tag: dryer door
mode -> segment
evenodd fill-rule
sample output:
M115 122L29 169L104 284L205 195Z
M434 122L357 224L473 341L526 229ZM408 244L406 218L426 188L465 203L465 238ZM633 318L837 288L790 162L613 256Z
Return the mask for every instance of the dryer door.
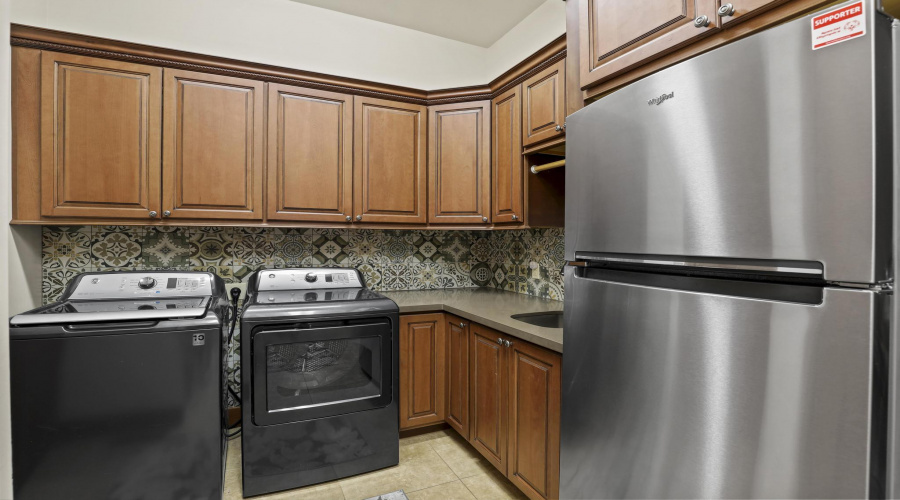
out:
M253 418L255 425L270 425L314 419L367 410L387 406L392 400L391 353L392 330L389 319L377 319L312 322L281 326L261 327L254 331L252 339L253 352L252 356Z

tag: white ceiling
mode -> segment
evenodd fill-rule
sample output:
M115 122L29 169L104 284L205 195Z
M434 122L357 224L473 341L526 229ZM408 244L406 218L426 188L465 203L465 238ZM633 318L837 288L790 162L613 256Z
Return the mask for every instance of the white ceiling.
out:
M545 0L293 0L298 2L419 31L483 47L489 47L542 4Z

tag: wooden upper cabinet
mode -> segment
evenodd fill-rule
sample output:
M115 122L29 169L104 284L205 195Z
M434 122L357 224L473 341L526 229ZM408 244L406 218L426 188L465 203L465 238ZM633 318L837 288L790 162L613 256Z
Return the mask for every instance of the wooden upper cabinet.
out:
M482 224L490 222L490 165L491 161L490 144L490 101L479 101L466 103L433 106L428 108L428 129L429 141L428 148L429 200L428 223Z
M442 313L400 316L400 388L399 411L401 429L416 427L444 421L445 403L445 383L446 343L444 333L444 317Z
M564 133L566 104L565 97L565 61L564 59L528 78L522 84L523 103L522 126L522 141L524 147L560 136Z
M426 143L427 111L425 106L365 97L355 97L354 105L354 221L381 223L426 223Z
M263 173L264 83L259 81L170 69L165 70L164 105L163 216L174 218L233 219L263 219Z
M507 470L507 433L508 429L507 416L508 375L507 370L508 357L505 347L498 342L499 334L489 328L473 323L470 330L470 389L471 403L469 416L471 420L469 441L481 454L505 475Z
M586 87L660 56L718 28L720 22L717 14L718 0L581 0L581 11L579 17L579 28L581 67L581 88ZM708 24L695 27L695 20L705 15Z
M521 118L521 85L513 88L496 97L492 102L492 217L494 224L505 223L522 223L524 211L524 185L523 181L524 167L522 151Z
M159 211L160 191L160 121L162 86L162 70L156 67L43 51L41 62L41 216L112 218L146 218Z
M720 17L722 24L726 27L731 25L738 21L764 11L769 8L785 2L788 0L730 0L720 0Z
M352 210L352 149L353 119L352 96L279 84L268 84L268 196L267 203L269 219L309 221L349 222Z
M469 322L453 315L447 314L445 318L445 331L447 338L447 391L446 422L465 438L469 439L469 362Z
M521 341L513 341L509 349L509 453L507 477L532 499L559 498L559 479L561 375L562 361L561 355Z

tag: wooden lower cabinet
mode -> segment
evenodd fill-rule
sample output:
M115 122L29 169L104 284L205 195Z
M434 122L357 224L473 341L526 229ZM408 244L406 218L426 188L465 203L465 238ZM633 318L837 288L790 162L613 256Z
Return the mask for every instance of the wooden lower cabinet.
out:
M445 355L444 317L442 313L402 316L400 320L400 388L399 411L401 429L406 429L443 422L445 417Z
M538 499L558 497L559 491L560 414L561 394L561 356L557 354L522 341L514 340L509 348L509 436L507 477L531 498Z
M400 316L400 428L404 430L445 421L525 494L534 500L559 498L560 461L561 355L451 314L436 313Z
M508 380L507 368L508 358L504 346L498 342L499 336L492 330L474 323L471 328L470 353L471 366L470 371L471 423L469 441L484 457L506 475L507 444Z
M447 391L446 422L465 438L469 438L469 356L469 325L468 321L453 315L446 314L445 329L447 340Z

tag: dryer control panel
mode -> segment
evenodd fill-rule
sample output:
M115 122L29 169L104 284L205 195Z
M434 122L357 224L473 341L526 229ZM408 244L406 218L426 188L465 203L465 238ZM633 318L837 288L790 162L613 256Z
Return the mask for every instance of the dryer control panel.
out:
M146 298L153 297L166 298L207 296L212 295L212 278L208 273L196 272L173 273L169 272L136 271L120 273L89 273L83 274L70 295L63 298L68 299L92 300L101 299L118 299L130 297L137 297Z
M294 268L290 269L259 270L257 287L259 291L294 290L316 290L342 288L365 288L362 278L357 270L344 268Z

